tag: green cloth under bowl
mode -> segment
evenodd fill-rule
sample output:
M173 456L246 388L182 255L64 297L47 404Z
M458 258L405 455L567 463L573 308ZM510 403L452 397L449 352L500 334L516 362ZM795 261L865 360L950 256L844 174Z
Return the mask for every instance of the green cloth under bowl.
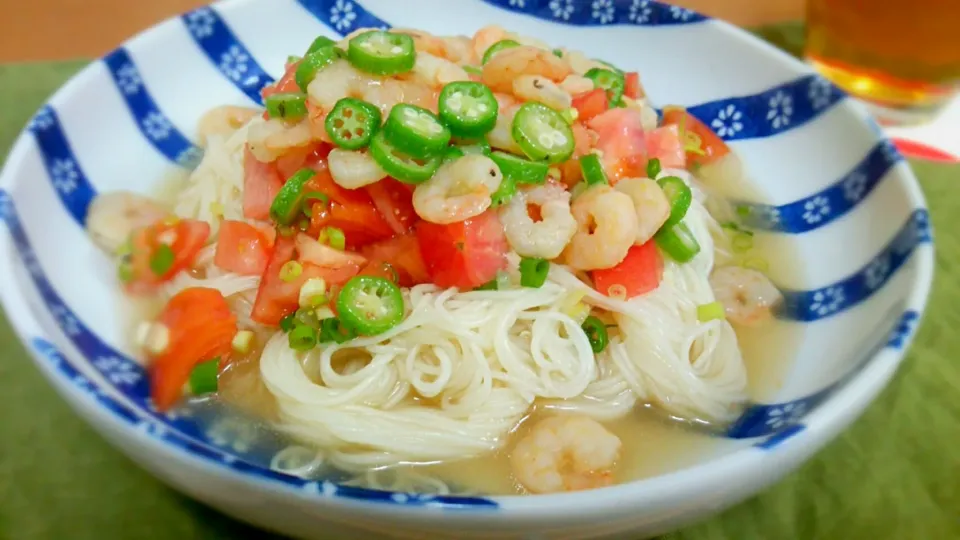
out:
M955 356L960 350L960 287L953 281L952 270L960 267L960 167L912 162L929 201L937 248L937 277L924 322L898 375L860 420L816 456L774 488L708 521L662 538L673 540L885 540L943 540L960 538L960 363ZM202 539L267 536L170 490L111 447L69 409L33 365L4 318L0 315L0 518L0 540ZM86 62L56 62L0 66L0 160L4 159L15 136L48 95Z

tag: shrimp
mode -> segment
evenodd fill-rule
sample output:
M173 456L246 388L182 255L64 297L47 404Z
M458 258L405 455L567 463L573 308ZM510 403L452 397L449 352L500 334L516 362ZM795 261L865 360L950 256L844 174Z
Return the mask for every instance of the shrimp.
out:
M650 240L657 231L661 228L668 218L671 210L669 201L658 184L649 178L623 178L617 182L614 189L629 196L633 202L637 218L638 225L636 231L635 245L641 245Z
M474 154L465 156L442 166L430 179L416 187L412 200L414 208L418 215L425 220L433 223L446 224L457 222L479 215L491 206L491 196L500 186L503 176L496 164L489 158L480 154Z
M477 59L481 59L489 48L494 44L502 40L507 39L508 34L506 30L496 25L489 25L478 30L474 35L472 41L473 51Z
M338 185L347 189L356 189L377 182L388 175L367 152L347 150L336 148L330 151L327 162L332 179Z
M743 325L753 325L761 322L771 317L771 309L782 301L783 297L780 292L764 274L754 269L737 266L726 266L715 269L710 278L710 282L718 301L724 306L726 315L731 322Z
M571 51L563 50L563 58L575 74L582 75L594 68L609 69L609 66L595 60L587 58L582 52L576 51Z
M569 75L560 82L559 87L572 96L574 96L588 92L594 89L594 83L589 79L580 75L573 74Z
M513 92L513 81L520 75L538 75L555 82L559 82L571 74L571 70L567 63L554 55L550 51L528 46L519 46L506 49L498 53L483 66L482 81L495 92Z
M307 91L311 101L317 104L325 110L330 111L340 99L351 96L361 91L369 83L370 78L359 72L347 60L339 59L318 72L313 80L308 86Z
M589 188L572 202L571 211L578 224L578 230L564 251L564 256L568 265L578 270L604 269L614 267L622 261L637 237L638 222L633 200L627 194L617 191L603 183Z
M592 489L611 485L613 481L613 469L620 456L622 444L619 438L593 419L581 415L552 416L540 421L514 447L510 457L511 467L518 481L528 490L535 493L551 493Z
M479 63L479 57L475 57L471 39L464 36L454 36L442 38L444 53L442 57L461 65L471 65Z
M410 36L413 40L417 54L429 54L440 57L446 57L446 51L443 38L438 37L426 32L420 30L403 28L392 28L390 32Z
M536 101L556 110L563 110L571 107L572 101L571 95L550 80L536 75L522 75L513 80L513 93L516 97L526 101Z
M551 259L558 257L577 230L577 223L570 211L570 194L559 185L547 184L517 193L502 210L500 215L505 234L511 247L521 256ZM535 208L534 215L539 214L539 220L531 217L530 206Z
M520 155L524 154L522 150L514 139L512 133L512 126L513 120L520 107L516 104L505 107L501 104L494 128L487 135L487 140L491 147Z
M441 87L449 83L457 81L467 81L471 80L469 76L463 68L447 59L427 53L418 53L417 57L411 74L414 80L432 87Z
M90 204L85 224L88 233L94 242L105 251L114 254L128 240L133 231L150 225L170 216L170 212L165 209L157 202L147 197L127 191L114 191L98 195Z
M251 125L248 132L248 143L251 152L258 161L265 162L271 162L292 149L306 146L312 142L312 135L310 123L307 119L291 126L280 119L273 119L263 122L258 122Z
M248 107L230 106L221 106L210 110L203 115L198 124L198 138L201 146L206 146L209 137L214 135L226 138L230 136L238 129L260 114L260 110Z
M370 82L364 86L358 94L363 99L377 106L381 111L383 118L387 116L395 104L404 103L416 105L436 113L439 94L437 90L411 80L399 80L387 78L380 81Z

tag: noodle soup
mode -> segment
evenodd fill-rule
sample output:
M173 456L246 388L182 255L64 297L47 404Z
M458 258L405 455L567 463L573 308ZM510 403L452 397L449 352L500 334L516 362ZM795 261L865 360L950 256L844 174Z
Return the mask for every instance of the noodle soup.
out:
M792 256L788 246L773 245L739 225L727 199L759 198L724 141L680 107L667 107L661 119L646 101L639 74L489 26L472 37L445 38L412 31L358 31L339 43L319 37L302 58L290 58L284 78L263 90L267 110L223 106L206 113L197 128L206 155L189 177L168 181L153 199L124 192L101 194L91 206L87 229L96 242L116 257L120 282L137 307L130 335L150 370L152 399L160 411L194 399L227 405L255 429L295 443L273 457L275 468L299 475L333 475L351 484L407 491L511 493L545 493L596 488L681 468L729 441L713 436L739 415L746 403L772 394L790 360L792 329L771 316L782 297L769 277L765 260Z

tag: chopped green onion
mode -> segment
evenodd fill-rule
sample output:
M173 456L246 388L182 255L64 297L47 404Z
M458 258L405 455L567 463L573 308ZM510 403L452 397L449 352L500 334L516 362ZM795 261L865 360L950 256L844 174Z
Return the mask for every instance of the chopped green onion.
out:
M769 272L769 264L767 260L762 258L754 257L755 258L750 258L743 262L744 267L753 269L763 273Z
M563 51L559 49L553 49L552 52L555 56L559 58L563 58Z
M661 173L662 169L660 160L657 158L653 158L648 161L646 169L647 173L647 177L651 179L656 179L659 174Z
M190 391L195 395L201 395L216 392L218 387L217 380L220 358L218 357L211 360L206 361L196 365L192 370L189 377L189 381Z
M318 239L321 243L326 244L335 249L341 250L341 251L345 249L345 235L342 229L328 226L321 230L319 234Z
M491 131L495 126L499 108L498 102L489 87L479 82L463 81L457 81L445 85L440 94L438 105L439 117L449 128L452 133L459 137L479 137Z
M414 105L401 103L393 106L383 127L383 132L392 146L407 154L416 158L425 158L436 154L444 150L451 140L451 132L438 117L428 110Z
M523 257L520 262L519 266L520 274L520 282L523 287L536 288L540 288L545 283L549 273L550 263L546 259Z
M311 191L303 194L303 213L308 217L312 217L313 213L313 208L315 204L320 203L323 209L326 209L329 203L329 197L324 193L316 191Z
M491 196L492 201L491 206L498 207L507 203L517 194L517 187L516 182L514 179L504 176L498 188Z
M551 164L561 163L570 158L574 150L574 136L571 128L559 113L541 103L533 102L527 102L519 107L513 120L511 130L512 138L529 158L536 161L544 161Z
M754 245L753 236L745 234L741 232L737 232L733 237L731 242L734 253L743 253L753 248Z
M579 117L579 111L575 108L569 108L559 112L568 125L573 125Z
M659 179L657 182L670 204L671 209L670 214L664 226L672 226L680 223L686 214L692 202L692 191L688 185L680 178L675 176L669 176Z
M254 332L247 330L242 330L237 332L232 341L231 344L233 351L242 354L246 354L250 352L254 337Z
M134 278L134 273L131 261L125 260L121 260L118 266L117 274L119 279L121 283L126 284L130 283Z
M293 329L296 323L295 313L292 313L285 316L280 320L279 325L281 330L286 333Z
M403 297L398 285L384 278L373 276L355 276L343 285L337 299L337 310L342 325L361 335L370 336L380 334L389 330L401 322L405 314Z
M508 178L515 185L539 185L545 182L549 168L548 164L531 161L502 151L494 151L489 156L491 160L495 162L504 178L505 182Z
M355 338L357 335L354 331L341 323L340 319L334 317L321 320L320 343L334 342L340 344Z
M335 47L323 47L304 56L295 73L295 81L302 92L307 92L309 85L319 72L340 58L340 53Z
M307 115L306 95L302 93L279 93L268 96L264 102L269 118L276 118L289 121L298 121Z
M170 246L161 242L152 253L149 260L149 265L152 272L158 276L163 276L171 270L175 261L175 254Z
M737 233L741 233L748 236L754 236L754 232L747 229L741 226L737 223L733 221L729 221L722 224L721 225L722 228L731 230Z
M685 223L682 222L672 226L663 226L654 236L657 245L673 259L678 262L683 263L690 261L700 252L701 248L697 240Z
M303 267L298 261L288 261L282 265L279 271L279 276L282 281L287 282L291 282L297 279L303 273Z
M289 178L281 188L271 205L269 212L271 219L278 224L288 226L293 224L302 211L305 185L317 172L305 167Z
M360 70L377 75L394 75L411 71L415 65L416 53L414 41L411 36L383 31L371 31L355 36L349 41L347 55L350 62L353 66Z
M331 47L335 46L337 42L325 36L320 35L311 44L305 54L313 53L323 48L327 47Z
M308 326L315 329L319 329L320 323L313 308L306 308L300 307L295 313L295 324Z
M324 127L334 144L341 148L349 150L357 150L368 146L376 131L380 128L382 117L379 108L368 102L358 99L348 97L338 100L324 121Z
M302 286L299 293L299 306L306 308L315 308L327 302L327 298L326 293L327 289L325 280L322 278L310 278Z
M480 64L486 64L494 55L505 49L521 46L516 40L506 39L493 44L485 51Z
M607 346L609 339L607 329L603 322L598 318L594 316L588 316L581 326L588 339L592 350L596 353L602 352Z
M498 290L498 282L497 278L495 278L479 286L474 289L476 291L493 291Z
M581 157L579 160L580 167L585 181L588 185L607 184L609 183L601 162L598 155L594 153L590 153Z
M437 155L426 158L417 158L401 151L394 147L386 138L382 130L374 136L369 148L370 154L381 168L392 177L402 182L410 184L419 184L429 179L440 166L442 161Z
M304 325L297 325L288 333L288 343L290 348L296 351L302 352L307 351L315 347L317 343L317 329Z
M621 103L625 88L625 79L624 74L612 70L597 68L592 68L583 75L592 80L596 88L601 88L606 91L610 105L617 106Z
M712 302L712 303L697 305L697 317L700 322L707 322L713 320L723 320L725 317L725 311L723 305L719 302Z
M321 306L314 311L314 313L321 325L323 320L337 317L329 306Z

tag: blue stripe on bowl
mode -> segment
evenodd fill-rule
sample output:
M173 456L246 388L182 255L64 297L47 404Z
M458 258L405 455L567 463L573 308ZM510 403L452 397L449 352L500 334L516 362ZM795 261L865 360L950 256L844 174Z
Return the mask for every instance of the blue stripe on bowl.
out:
M799 200L779 206L753 203L735 202L738 215L742 216L744 225L756 229L794 234L799 234L823 227L849 212L868 196L893 167L903 159L891 142L886 140L877 144L856 167L840 179L824 190Z
M184 135L176 129L168 117L161 111L145 86L138 68L126 50L122 46L106 56L103 60L128 108L140 130L150 143L163 155L175 163L188 168L194 168L202 157L202 149L196 146Z
M182 21L197 44L220 72L251 99L258 104L262 103L261 92L263 87L273 82L273 78L258 64L249 51L237 38L231 29L212 7L202 7L181 16Z
M83 227L88 207L95 194L94 190L75 155L63 130L56 112L50 105L46 105L36 113L30 123L28 129L33 135L38 145L42 159L56 194L72 217Z
M366 10L359 2L348 0L297 0L297 2L319 20L341 35L345 35L358 28L375 28L386 29L391 28L389 24Z
M657 26L687 24L701 22L709 18L688 9L651 0L483 0L484 2L504 9L529 15L552 22L580 26L628 25Z
M688 111L708 126L724 140L729 141L769 137L801 126L821 115L843 99L843 93L823 77L816 75L808 75L753 95L726 98L688 107Z
M164 422L145 418L132 409L112 399L100 391L96 384L83 375L53 344L44 339L35 337L30 340L30 345L54 368L84 394L97 401L99 405L136 429L156 439L179 448L195 456L212 461L241 474L279 482L318 496L329 497L337 496L373 502L419 506L434 506L448 508L496 509L498 505L492 500L479 497L437 496L423 494L413 494L375 490L338 485L330 481L321 481L301 478L281 473L236 459L230 454L216 450L183 436Z
M930 226L928 212L924 209L916 209L898 233L874 259L859 271L843 279L819 289L804 291L784 291L784 302L778 315L782 318L804 321L813 321L834 315L862 303L880 289L907 260L918 245L932 241L932 231Z
M799 424L802 419L864 369L875 356L884 348L902 350L912 335L919 319L919 313L912 309L904 311L899 304L891 311L890 316L883 318L872 336L865 341L866 347L859 360L850 372L825 388L807 396L787 402L770 404L750 404L739 418L729 427L726 436L737 439L761 437L774 435L775 437ZM782 442L784 437L774 442L767 441L768 445L761 443L757 445L766 449Z

